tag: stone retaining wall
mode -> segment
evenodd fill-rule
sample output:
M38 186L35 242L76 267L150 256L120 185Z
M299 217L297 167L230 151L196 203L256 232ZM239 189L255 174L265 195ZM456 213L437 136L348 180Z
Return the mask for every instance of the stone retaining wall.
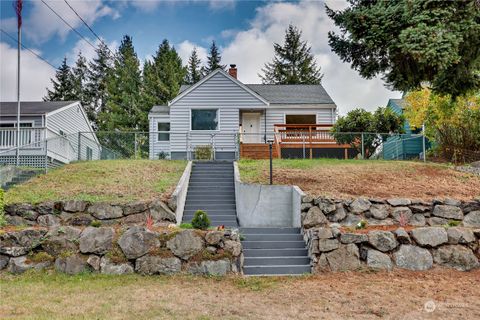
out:
M94 220L98 225L107 225L118 224L127 225L144 224L148 215L152 217L155 223L176 223L176 216L166 203L159 200L150 202L142 201L138 201L124 204L112 203L91 203L86 201L76 200L64 201L46 202L35 205L29 204L13 204L5 207L5 217L9 225L22 226L31 226L38 225L44 227L49 227L61 225L82 226L86 226L91 225Z
M302 224L304 236L312 263L313 272L356 270L364 267L390 270L396 267L411 270L427 270L436 265L466 271L479 267L480 247L480 201L462 202L450 199L429 202L406 199L362 199L344 200L303 196L302 201ZM366 223L366 230L358 230L354 227L362 220Z
M228 230L216 231L187 230L175 228L168 228L149 230L142 226L119 227L90 227L56 226L51 228L34 227L13 229L0 231L0 270L4 269L12 273L22 273L27 270L53 268L60 272L75 274L83 272L97 272L105 274L123 274L136 272L142 274L170 274L181 273L223 275L231 272L238 273L241 267L242 246L237 232Z

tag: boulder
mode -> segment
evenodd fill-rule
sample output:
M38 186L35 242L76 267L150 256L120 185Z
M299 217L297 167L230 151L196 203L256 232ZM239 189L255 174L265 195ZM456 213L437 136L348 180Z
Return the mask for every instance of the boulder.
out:
M375 231L370 231L368 234L368 242L375 248L383 252L385 252L390 251L397 247L398 243L395 238L394 234L392 232L379 230L373 230Z
M394 258L396 265L400 268L417 271L422 270L426 270L430 269L433 265L433 260L432 256L428 250L426 249L411 245L401 245L399 250L394 253Z
M367 199L361 198L357 198L351 203L350 204L350 211L355 214L359 214L364 212L370 209L371 205L371 202Z
M231 269L231 265L229 260L225 259L221 260L212 261L214 260L203 261L199 263L193 263L187 266L187 272L194 274L210 275L223 276L227 274Z
M333 238L333 233L331 228L325 227L319 227L321 228L317 228L314 230L314 234L320 239L328 239Z
M312 196L308 195L304 195L302 198L302 203L311 203L315 200L314 199Z
M40 226L47 227L57 226L60 225L61 220L60 219L58 216L51 214L45 214L47 215L42 215L37 218L37 222Z
M168 205L163 202L159 200L155 200L150 204L150 208L149 210L150 214L152 217L156 222L161 221L168 221L176 223L176 216L174 212L168 207Z
M0 270L4 269L8 264L10 258L8 256L4 255L0 255Z
M344 244L357 243L367 242L368 241L368 237L366 234L348 233L344 233L340 235L340 242Z
M448 219L462 220L464 217L462 210L458 207L457 206L445 205L436 205L432 213L435 216Z
M431 210L429 206L421 205L412 205L408 207L414 212L412 213L425 213Z
M116 205L112 205L107 203L95 203L88 208L88 212L94 217L101 220L112 219L114 219L119 218L123 216L123 211L122 207Z
M62 257L58 257L55 261L55 268L57 271L72 275L80 273L87 271L87 263L85 258L79 255L75 254L70 256Z
M371 249L367 251L367 266L371 268L391 270L393 268L393 264L389 256L388 255L376 250Z
M57 214L61 212L62 208L62 204L61 202L47 201L49 202L44 202L37 205L36 205L35 209L40 215L53 214Z
M444 218L436 217L431 217L427 219L427 224L430 226L442 226L448 224L449 220Z
M5 218L7 225L16 226L32 226L36 224L36 222L35 221L27 220L19 216L6 215Z
M335 206L335 211L327 216L328 220L332 222L336 222L341 221L346 218L347 214L343 204L341 203L336 203Z
M400 207L396 207L392 208L391 215L393 219L397 222L399 222L403 219L408 223L409 223L412 216L412 212L409 207L398 206Z
M448 243L451 244L466 244L470 243L475 242L476 239L474 234L472 230L467 228L457 227L451 227L447 229Z
M405 230L404 228L399 228L395 230L394 233L398 242L402 244L410 244L411 242L411 240L408 234Z
M142 274L152 275L155 274L163 274L165 275L179 273L181 270L181 260L175 257L171 257L167 258L156 256L146 255L137 259L135 263L135 271Z
M9 262L7 267L7 271L14 274L20 274L30 269L41 270L47 268L51 266L51 261L47 261L38 263L34 263L30 262L27 260L27 256L21 256L19 257L13 257L9 259Z
M448 198L444 200L444 204L446 205L455 206L461 206L462 202L456 199Z
M385 220L380 220L373 218L368 218L367 220L366 218L367 224L368 225L370 226L381 225L385 226L390 225L395 225L398 223L393 220L394 219L389 218L383 219Z
M80 200L70 200L65 202L64 201L63 209L64 211L69 212L85 212L88 205L88 202Z
M224 236L224 232L220 231L210 231L206 233L205 238L206 243L210 245L217 245L220 243Z
M204 247L204 243L202 237L198 236L195 230L184 230L179 232L175 237L167 242L167 247L172 251L174 255L184 260L187 260L193 256L199 253Z
M145 213L139 213L137 214L131 214L121 219L121 223L124 225L142 225L146 223L147 217Z
M67 217L66 223L70 225L77 226L89 226L94 219L90 214L76 214L68 218Z
M28 228L23 230L11 232L1 233L0 236L0 254L3 254L15 257L19 256L24 255L41 244L43 238L47 231L45 230Z
M334 239L319 239L319 251L322 252L328 252L339 248L340 244L338 240Z
M141 201L138 201L134 202L128 203L123 206L123 215L127 216L129 215L142 213L148 210L148 204L145 202Z
M321 226L325 226L328 225L328 221L324 214L323 213L317 206L310 208L303 218L303 227L307 229L313 227Z
M426 225L426 220L423 214L413 214L410 219L410 223L409 224L413 226L422 227Z
M48 253L53 256L57 256L64 251L78 251L78 240L82 231L79 229L69 226L55 226L46 234L45 239L42 244L42 248Z
M236 257L240 255L242 251L242 246L240 242L239 241L227 240L226 240L224 244L224 250L228 251L228 252L232 253L233 256Z
M354 214L347 214L346 218L345 219L341 221L341 225L348 226L355 226L363 219L359 216Z
M302 212L307 211L312 207L313 207L313 204L309 203L302 203L301 206L301 210Z
M14 205L14 210L13 214L11 213L9 214L15 215L23 218L26 220L33 221L35 222L39 215L39 214L31 204L21 204L17 205Z
M105 274L116 275L127 274L135 272L131 264L127 262L123 263L116 264L110 261L110 259L105 256L101 258L100 267L101 273Z
M387 199L387 201L390 205L395 206L407 206L411 204L411 200L410 199L402 198L390 198L392 199Z
M376 219L382 220L387 218L389 214L389 206L388 206L384 204L374 204L370 207L369 211L371 216L372 217Z
M100 271L101 258L98 256L94 255L90 255L87 260L87 264L95 271Z
M118 241L118 244L127 258L130 259L135 259L140 257L146 254L153 249L160 247L160 242L157 233L152 232L143 227L137 226L132 226L127 231L122 234Z
M448 238L447 233L444 228L440 227L424 227L420 228L412 229L411 234L413 238L419 246L435 247L444 243L448 243Z
M80 251L83 253L106 254L105 253L112 249L113 243L114 229L109 227L102 227L98 228L92 227L87 227L81 234L80 239L79 237Z
M461 271L468 271L474 268L479 267L479 262L472 250L466 247L459 245L445 245L433 251L433 256L435 263Z
M319 265L327 265L331 271L342 271L355 270L360 267L359 252L358 247L354 244L349 244L347 245L342 245L337 249L333 251L327 253L323 253L320 258L323 262L319 261Z
M335 211L336 209L335 202L330 199L322 198L318 198L315 200L315 204L318 205L318 206L323 213L328 214L329 214Z
M480 227L480 211L471 211L471 212L467 214L464 218L463 223L464 226L469 227Z

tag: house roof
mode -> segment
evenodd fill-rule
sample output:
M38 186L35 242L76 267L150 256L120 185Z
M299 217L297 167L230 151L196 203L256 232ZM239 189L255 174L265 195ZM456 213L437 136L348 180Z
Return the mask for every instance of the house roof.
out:
M398 107L398 108L403 109L405 108L405 100L403 99L389 99L389 102L392 103Z
M21 115L43 115L75 103L77 101L29 101L27 102L21 102L20 107ZM0 116L13 115L17 115L17 102L0 102Z
M167 114L168 116L170 108L167 106L153 106L153 107L150 111L150 113L161 114Z
M246 86L266 100L271 104L334 104L334 102L323 87L322 85L287 85L265 84L246 84ZM190 88L190 85L182 85L180 89L180 93Z

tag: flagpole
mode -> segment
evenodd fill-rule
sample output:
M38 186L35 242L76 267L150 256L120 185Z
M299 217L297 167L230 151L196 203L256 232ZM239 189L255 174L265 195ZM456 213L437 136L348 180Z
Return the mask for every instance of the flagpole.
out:
M20 69L21 47L21 28L22 20L21 16L22 4L22 0L18 0L16 3L15 8L17 16L18 35L17 48L17 118L16 151L16 165L19 166L20 164L19 158L20 136L20 111L21 113L20 106Z

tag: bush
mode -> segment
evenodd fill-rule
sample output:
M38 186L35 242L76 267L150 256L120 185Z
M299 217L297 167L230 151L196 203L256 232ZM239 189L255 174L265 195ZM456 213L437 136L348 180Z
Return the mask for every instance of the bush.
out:
M91 220L90 226L94 227L96 228L101 227L102 223L100 222L102 221L94 220L92 222Z
M0 227L2 227L6 225L7 223L5 218L4 207L5 204L4 199L4 191L1 187L0 190Z
M213 151L212 146L208 145L200 145L195 147L195 159L198 160L209 160L213 159Z
M163 151L162 151L158 153L158 159L160 160L167 159L168 157L168 153L167 153Z
M202 210L197 210L195 213L191 223L193 227L193 228L198 229L205 230L209 228L210 226L210 220L206 212Z

